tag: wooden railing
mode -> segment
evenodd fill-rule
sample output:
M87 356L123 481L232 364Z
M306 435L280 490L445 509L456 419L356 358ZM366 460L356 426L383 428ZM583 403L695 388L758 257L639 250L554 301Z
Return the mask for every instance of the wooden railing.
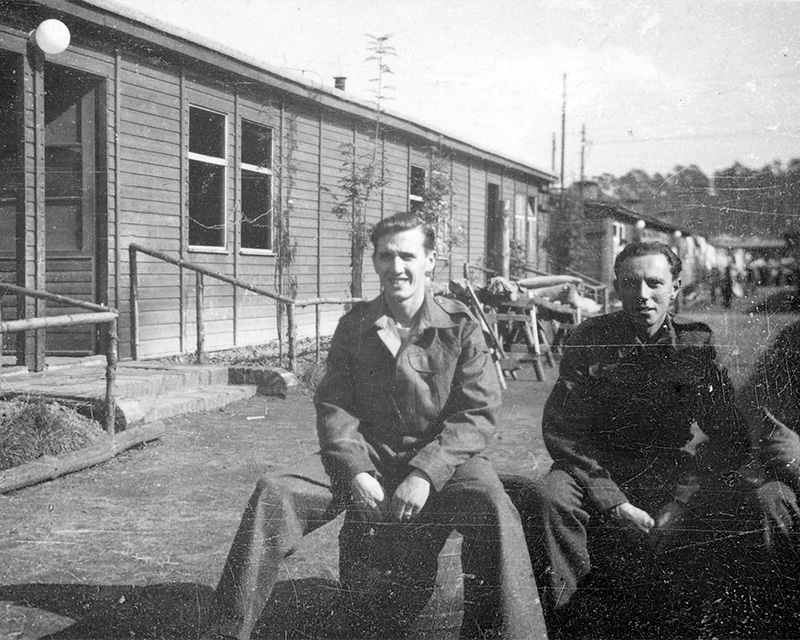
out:
M87 324L103 324L107 326L106 363L105 415L103 420L105 429L109 434L114 434L116 405L114 394L118 356L118 312L113 308L42 291L34 290L0 282L0 294L10 293L77 307L90 312L73 315L67 314L56 316L38 317L0 322L0 334L59 327L73 326Z
M610 300L609 291L607 285L600 281L590 277L578 271L568 267L566 271L569 275L573 275L582 279L592 299L602 306L604 313L610 312Z
M589 297L599 304L600 304L605 314L610 310L610 300L608 287L603 283L580 272L570 268L566 268L565 273L582 279L584 288ZM500 275L496 270L486 268L482 266L465 263L463 268L464 276L467 280L472 280L472 272L475 271L481 272L487 276L492 277ZM553 275L546 271L541 270L527 266L523 266L524 271L536 275L544 276Z
M204 294L204 276L209 277L271 299L285 306L287 320L288 370L295 372L297 365L297 330L295 314L296 307L316 306L316 347L318 360L320 356L321 333L320 304L349 304L360 301L360 298L322 298L295 299L251 284L243 280L222 274L184 260L172 257L164 253L133 243L129 246L130 274L131 344L131 355L134 360L138 360L140 356L139 313L139 279L137 254L141 253L196 273L196 353L198 365L205 361ZM282 340L279 334L276 339Z
M474 271L481 272L484 276L493 277L501 275L498 271L491 269L478 265L473 265L468 263L464 263L463 268L464 278L471 281L473 280L472 273Z
M363 298L355 298L317 297L319 298L299 299L295 299L291 306L302 308L308 306L315 306L315 345L316 359L319 363L321 359L321 305L326 304L349 305L363 300ZM294 372L296 368L296 344L297 340L296 323L287 327L289 330L288 342L289 346L289 370Z
M550 275L547 271L539 270L541 269L536 269L526 265L523 268L525 272L530 273L535 275L539 275L543 276Z

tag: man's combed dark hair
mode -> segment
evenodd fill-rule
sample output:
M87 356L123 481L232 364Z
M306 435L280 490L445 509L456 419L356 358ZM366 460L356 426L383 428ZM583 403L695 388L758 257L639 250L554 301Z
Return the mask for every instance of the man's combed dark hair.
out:
M373 245L373 254L377 248L377 245L380 238L386 235L409 230L417 228L421 228L425 236L424 247L427 252L433 251L436 246L436 237L435 230L423 219L415 213L409 212L402 212L383 219L373 226L370 233L370 239Z
M673 279L677 279L682 270L682 262L679 256L667 245L661 242L654 241L652 242L640 242L628 244L617 256L614 263L614 272L617 277L622 264L628 259L648 255L663 255L668 261Z

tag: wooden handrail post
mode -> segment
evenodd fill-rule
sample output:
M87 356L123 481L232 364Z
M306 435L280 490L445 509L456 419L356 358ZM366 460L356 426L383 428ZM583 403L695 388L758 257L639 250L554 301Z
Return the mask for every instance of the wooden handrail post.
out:
M202 273L196 271L196 321L197 357L197 364L203 364L205 360L204 347L204 320L203 316L204 296L204 277Z
M295 315L294 304L286 303L287 319L288 341L288 351L289 369L292 373L296 373L296 342L297 338L296 334Z
M138 298L138 268L136 247L129 246L129 254L130 302L130 329L131 355L134 361L138 360L139 356L139 330L138 313L139 309Z
M114 319L106 325L108 334L106 359L107 361L106 376L105 419L105 430L112 436L115 432L115 428L116 406L114 392L118 355L118 320Z
M321 311L320 306L318 303L315 307L315 320L316 342L315 346L316 350L316 362L320 362L321 358Z
M284 355L283 328L284 304L285 303L279 302L276 305L276 324L278 343L278 361L282 366Z
M319 305L325 304L350 305L363 300L363 298L339 298L333 297L293 298L269 291L236 278L230 277L180 259L175 259L161 252L155 251L134 243L128 246L130 261L131 353L134 360L138 360L140 356L139 303L138 273L137 254L142 253L175 266L195 272L197 279L196 295L197 335L197 363L205 362L205 335L203 318L204 310L204 276L221 281L276 301L277 305L276 319L279 354L279 360L283 362L284 351L283 332L284 312L286 317L289 367L293 372L297 365L297 334L296 309L312 305L316 305L317 359L321 360L321 312ZM98 310L106 308L96 305ZM234 343L237 338L234 332Z

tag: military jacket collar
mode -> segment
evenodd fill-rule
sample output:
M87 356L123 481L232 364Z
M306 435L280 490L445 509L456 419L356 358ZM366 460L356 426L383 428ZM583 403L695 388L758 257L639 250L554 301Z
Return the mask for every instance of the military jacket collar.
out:
M361 325L361 332L365 333L371 330L376 330L381 340L392 354L396 357L402 345L395 321L391 316L382 294L369 302L365 320ZM434 296L426 289L422 305L416 316L416 320L409 336L409 343L430 328L452 328L457 326L450 316L435 300Z
M647 345L657 345L663 347L667 347L678 348L678 339L673 320L672 314L668 313L663 324L655 335L646 341L643 341L632 322L620 312L619 317L623 325L623 331L632 335L632 339L623 339L619 340L619 345L626 345L619 348L619 353L620 357L627 356L640 347Z

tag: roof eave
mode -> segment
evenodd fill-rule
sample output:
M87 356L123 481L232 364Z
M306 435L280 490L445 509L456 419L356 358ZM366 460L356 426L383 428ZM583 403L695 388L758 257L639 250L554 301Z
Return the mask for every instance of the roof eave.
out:
M201 62L258 82L305 101L312 101L324 107L345 112L360 119L371 121L376 117L374 107L339 90L316 86L305 80L292 78L279 70L270 68L267 64L221 46L201 43L205 39L189 34L181 35L172 32L171 25L167 25L108 0L34 0L51 10L76 17L86 22L105 28L129 38L149 43L166 50ZM419 123L405 116L388 111L394 128L461 153L481 157L484 161L525 173L547 184L555 182L555 175L521 161L506 157L497 152Z

